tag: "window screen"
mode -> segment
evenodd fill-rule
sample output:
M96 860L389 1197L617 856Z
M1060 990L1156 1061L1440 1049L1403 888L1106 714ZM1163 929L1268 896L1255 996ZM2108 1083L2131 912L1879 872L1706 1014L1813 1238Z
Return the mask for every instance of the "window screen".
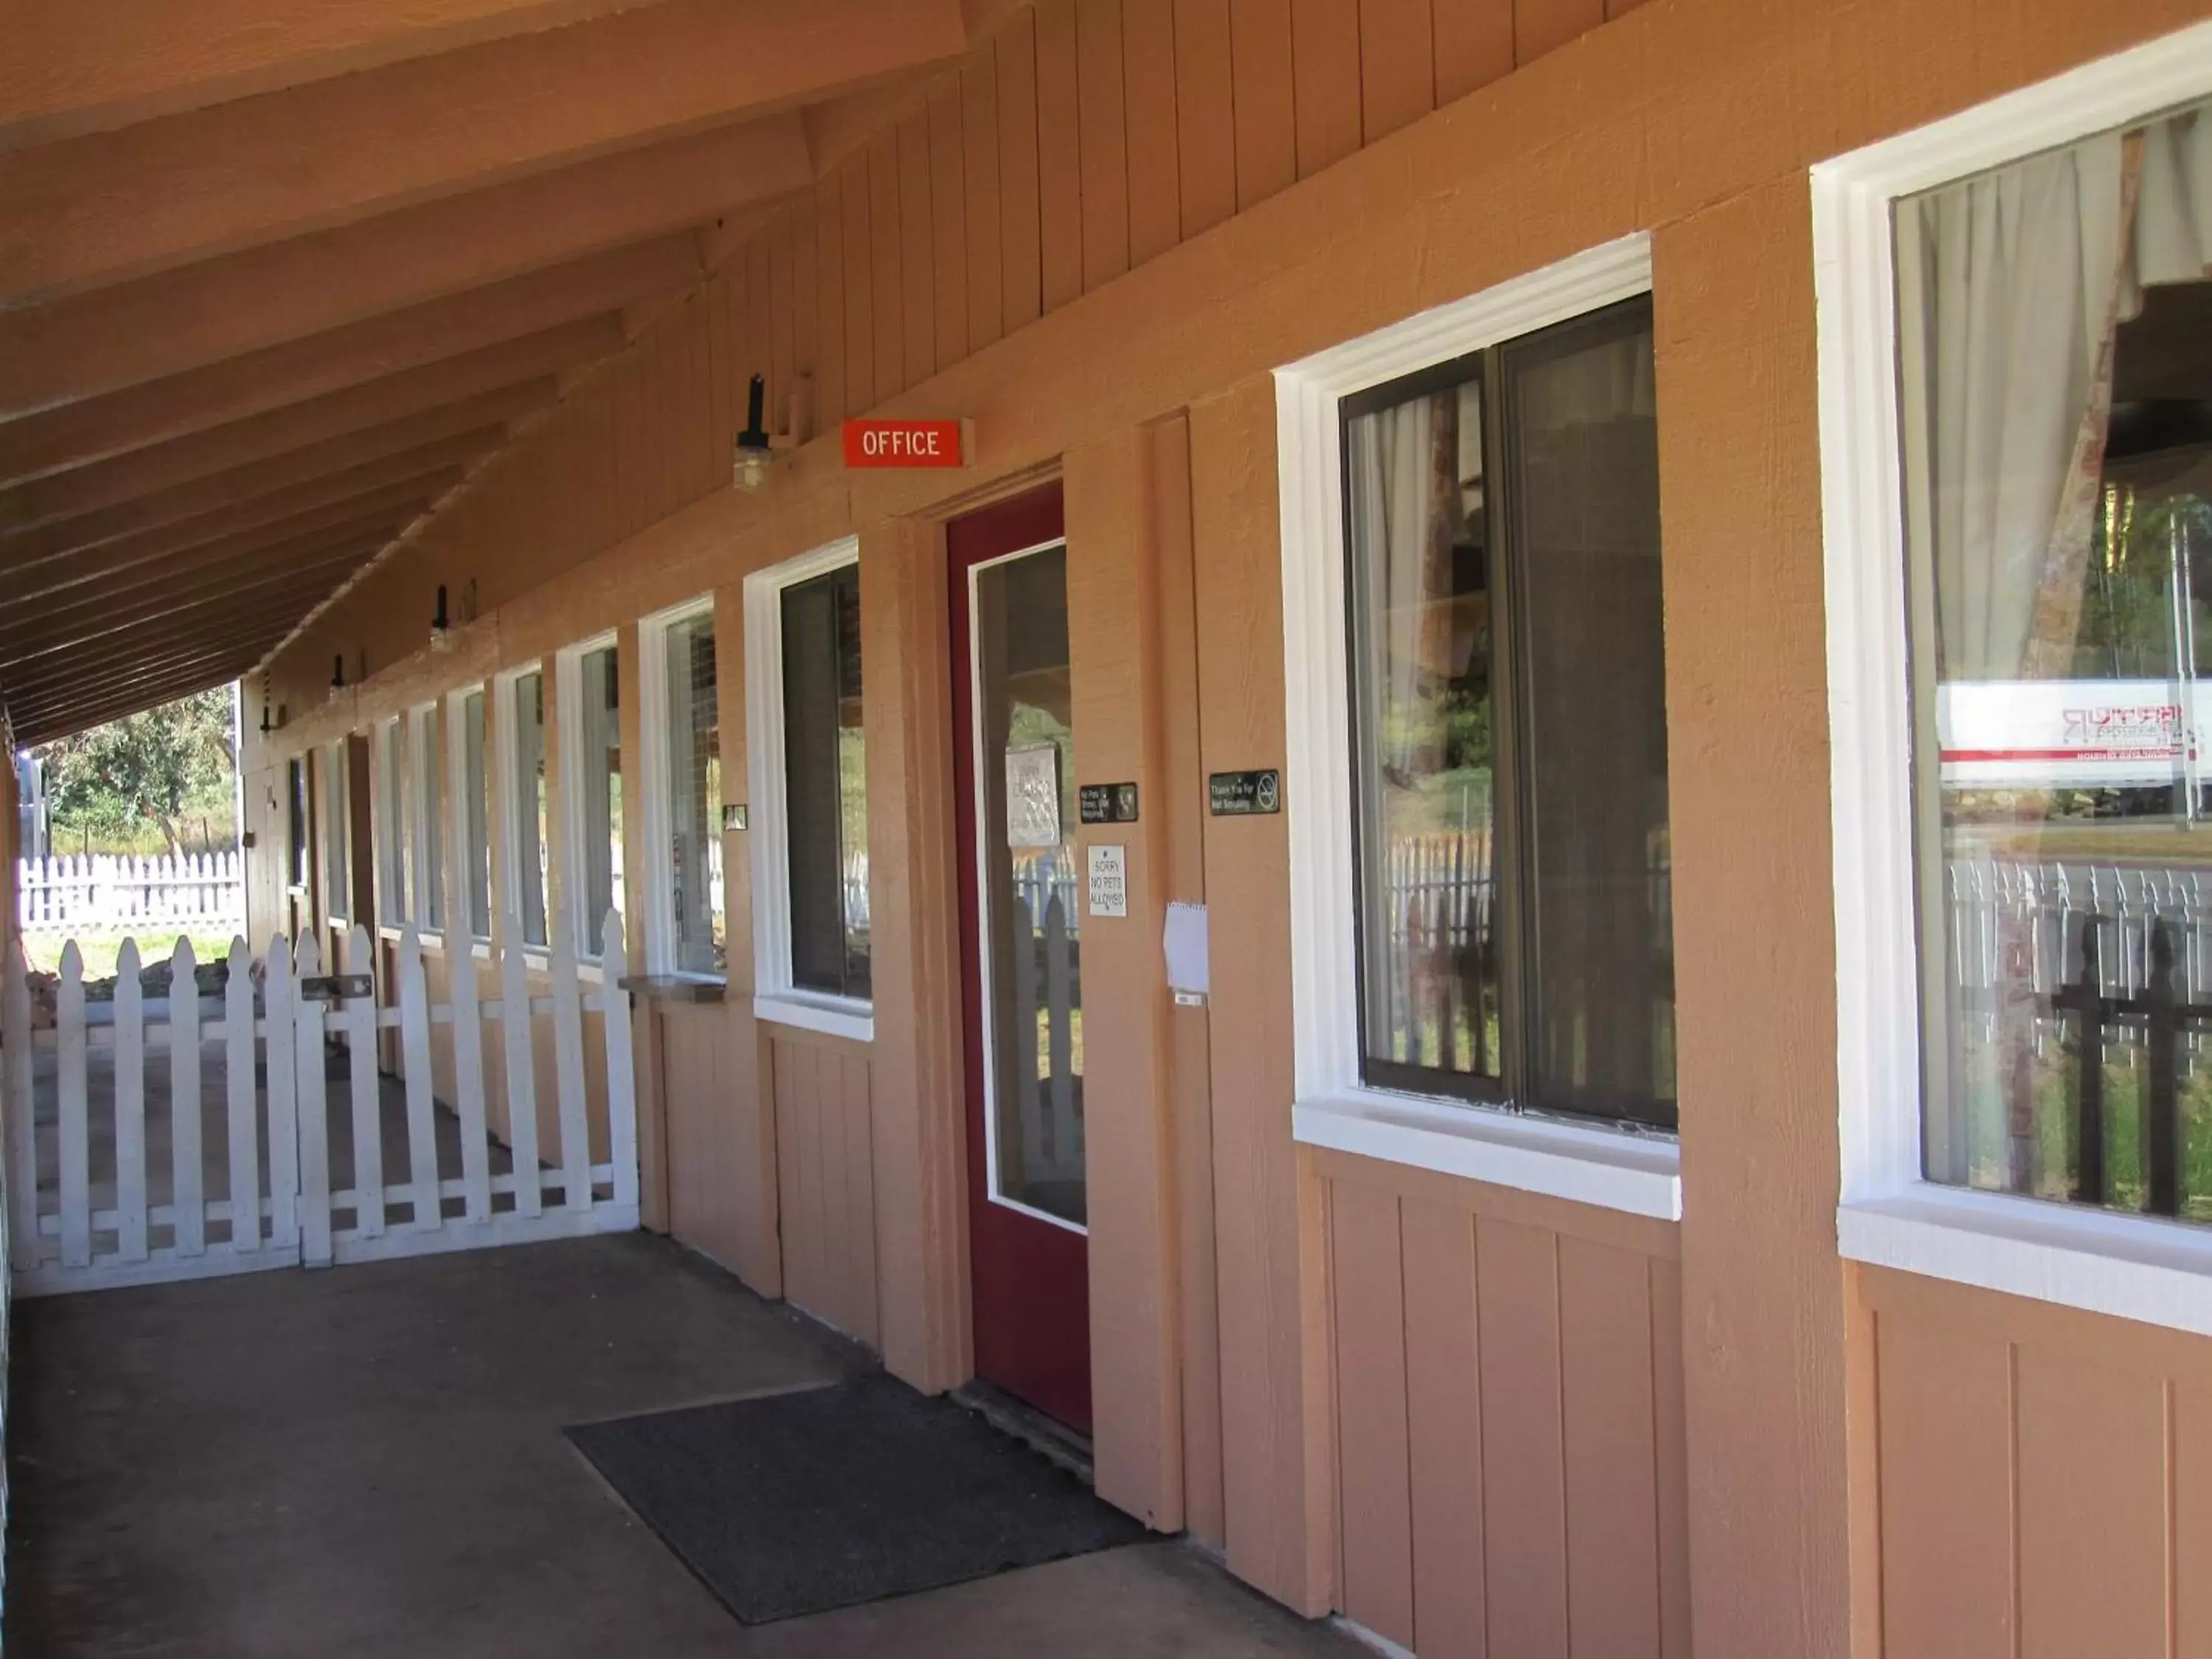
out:
M544 687L543 671L532 671L509 682L508 711L514 724L514 773L511 780L510 806L514 863L514 892L525 945L548 945L548 840Z
M578 775L575 780L581 819L578 862L580 899L579 952L594 959L600 954L602 927L609 909L623 910L623 808L618 663L616 647L609 646L585 653L580 659Z
M343 920L349 916L351 881L349 858L349 833L348 769L343 740L322 750L319 801L324 840L325 876L324 910L327 918Z
M415 710L410 721L410 762L414 780L419 831L415 848L413 918L430 929L442 929L445 924L445 768L437 708Z
M467 693L460 702L466 835L464 869L470 931L476 938L489 939L490 932L490 892L488 823L488 777L484 694L479 690Z
M866 784L858 566L851 565L783 590L781 595L792 980L796 987L861 999L871 995Z
M714 617L708 612L669 624L665 636L667 772L674 967L681 972L722 975L726 969L720 819L722 803Z

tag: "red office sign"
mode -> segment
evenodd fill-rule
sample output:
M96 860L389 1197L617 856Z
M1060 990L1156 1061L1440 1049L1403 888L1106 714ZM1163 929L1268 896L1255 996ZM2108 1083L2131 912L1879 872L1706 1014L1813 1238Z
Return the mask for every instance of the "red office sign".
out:
M842 428L845 465L848 468L901 468L960 467L963 464L961 423L956 420L909 419L848 419Z

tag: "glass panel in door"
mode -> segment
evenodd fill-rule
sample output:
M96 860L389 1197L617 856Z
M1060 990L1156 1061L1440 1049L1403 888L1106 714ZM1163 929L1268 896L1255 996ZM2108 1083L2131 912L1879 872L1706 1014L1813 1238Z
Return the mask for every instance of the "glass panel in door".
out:
M990 1197L1075 1228L1085 1224L1080 939L1065 548L1058 546L976 567L970 571L979 878L982 940Z

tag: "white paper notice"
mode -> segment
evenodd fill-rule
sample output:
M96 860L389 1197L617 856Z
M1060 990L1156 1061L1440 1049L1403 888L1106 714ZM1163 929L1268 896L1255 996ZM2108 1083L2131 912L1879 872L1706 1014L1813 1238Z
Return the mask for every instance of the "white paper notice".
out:
M1122 845L1093 845L1088 847L1088 913L1094 917L1126 917L1127 914L1125 848Z
M1205 995L1210 992L1210 968L1206 908L1203 905L1173 902L1167 907L1164 941L1168 980L1172 991Z

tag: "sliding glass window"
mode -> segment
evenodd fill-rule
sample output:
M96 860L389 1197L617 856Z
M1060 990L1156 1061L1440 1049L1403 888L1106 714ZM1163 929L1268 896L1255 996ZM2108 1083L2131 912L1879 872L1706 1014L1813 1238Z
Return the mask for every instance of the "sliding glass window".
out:
M1342 404L1364 1077L1370 1085L1663 1127L1675 1122L1670 861L1653 354L1649 301L1640 299L1356 395Z

